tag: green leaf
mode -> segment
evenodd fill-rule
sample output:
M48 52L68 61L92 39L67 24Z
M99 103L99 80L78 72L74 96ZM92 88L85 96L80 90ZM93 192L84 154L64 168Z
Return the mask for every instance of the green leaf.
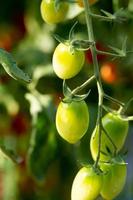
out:
M11 54L4 50L5 49L0 49L0 63L8 74L13 78L16 80L20 81L24 83L30 83L31 81L31 80L28 74L24 73L20 68L18 68L16 63L14 59Z
M38 180L42 180L45 178L46 172L49 166L53 161L55 158L57 151L56 152L57 147L55 131L55 129L52 125L45 110L42 110L44 111L38 113L34 119L33 117L33 128L31 137L30 142L30 146L28 152L28 157L27 159L29 170L32 176L36 178Z
M9 149L3 145L1 145L0 148L0 153L1 153L3 157L10 159L14 162L17 163L21 163L23 159L19 156L11 149Z

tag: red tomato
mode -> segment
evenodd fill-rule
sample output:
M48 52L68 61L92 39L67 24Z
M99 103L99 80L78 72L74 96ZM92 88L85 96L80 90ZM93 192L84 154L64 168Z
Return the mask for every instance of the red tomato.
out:
M100 71L101 77L105 82L110 84L115 83L116 83L118 79L118 75L117 68L116 64L112 62L108 62L104 63L101 67Z
M29 127L29 122L27 121L27 117L22 113L18 113L17 115L13 116L12 120L11 121L11 131L12 131L19 135L27 132Z

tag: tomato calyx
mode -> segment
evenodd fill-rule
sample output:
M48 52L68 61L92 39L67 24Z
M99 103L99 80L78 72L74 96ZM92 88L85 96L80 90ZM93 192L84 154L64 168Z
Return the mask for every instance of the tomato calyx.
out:
M95 42L94 42L87 40L79 39L75 39L74 33L75 29L76 26L78 22L76 21L71 28L69 32L69 36L67 40L63 38L57 34L53 34L53 36L59 43L63 43L65 45L70 46L70 52L73 54L75 50L80 51L84 51L89 50L91 46L95 45ZM59 1L61 0L57 0L57 2Z
M89 95L91 90L89 90L86 94L78 95L73 92L67 85L65 79L63 82L63 91L64 99L62 101L65 103L72 103L70 102L75 101L79 102L85 100L88 96Z
M123 156L125 154L119 153L115 156L112 156L109 161L99 161L99 165L103 165L101 164L108 165L127 165L128 163L124 161ZM101 168L100 170L102 171Z

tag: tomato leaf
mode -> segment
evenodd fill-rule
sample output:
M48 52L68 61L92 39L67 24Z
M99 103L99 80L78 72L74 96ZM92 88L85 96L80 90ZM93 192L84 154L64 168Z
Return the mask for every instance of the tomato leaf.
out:
M20 163L23 161L22 157L21 157L15 153L13 149L10 149L3 145L1 145L0 148L0 152L2 153L3 157L11 159L12 161L19 164Z
M30 146L28 152L28 158L27 158L29 170L32 176L39 180L40 180L44 179L47 169L54 159L57 151L56 150L57 146L55 132L54 126L53 128L52 125L51 126L46 112L44 109L41 113L40 111L34 119L33 117L34 120L31 138L30 141Z
M4 50L5 49L0 49L0 63L8 74L13 78L16 80L20 81L24 83L30 83L31 81L31 80L28 74L25 73L19 68L18 67L15 60L14 59L11 54Z

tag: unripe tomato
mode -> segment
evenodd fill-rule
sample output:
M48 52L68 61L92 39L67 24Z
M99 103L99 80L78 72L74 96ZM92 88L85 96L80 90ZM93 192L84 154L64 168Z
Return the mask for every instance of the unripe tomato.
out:
M107 83L111 84L116 82L118 78L118 72L117 74L116 64L112 62L106 62L108 63L104 63L101 67L100 70L101 78Z
M84 167L80 169L75 178L72 185L71 198L71 200L92 200L96 199L96 198L100 193L102 186L103 180L103 176L99 174L96 173L92 167Z
M68 10L68 4L64 2L61 2L59 6L60 7L56 9L55 7L54 0L42 0L40 10L41 8L41 15L43 19L46 23L51 24L58 23L64 21Z
M108 113L103 117L102 122L103 126L106 131L113 142L117 148L117 151L118 153L123 146L128 132L128 122L123 120L120 115L116 115L111 113ZM101 152L104 152L102 153L100 153L100 160L105 161L110 160L110 156L108 151L107 148L113 153L114 151L114 147L113 145L105 133L102 130L101 143ZM97 127L92 134L90 142L90 147L93 159L96 160L97 155L98 151L98 142L99 132ZM107 155L103 154L104 153L108 154Z
M85 60L85 56L83 51L74 50L74 52L71 52L70 47L70 45L66 45L62 43L60 43L56 48L53 55L53 67L56 74L59 78L63 79L67 79L71 78L75 76L79 73L83 66Z
M61 102L58 107L56 115L56 124L57 130L61 137L70 143L75 143L83 137L86 132L88 128L89 122L89 115L88 108L84 100L79 102L73 101L70 103L65 103Z
M102 163L101 168L105 174L103 176L103 185L101 191L101 196L105 199L109 200L113 200L115 197L119 195L119 194L122 190L125 184L126 180L127 170L127 166L122 164L117 164L113 163L115 164L103 164Z
M80 7L84 7L83 0L77 0L77 2ZM98 0L88 0L90 5L91 5L95 4Z

